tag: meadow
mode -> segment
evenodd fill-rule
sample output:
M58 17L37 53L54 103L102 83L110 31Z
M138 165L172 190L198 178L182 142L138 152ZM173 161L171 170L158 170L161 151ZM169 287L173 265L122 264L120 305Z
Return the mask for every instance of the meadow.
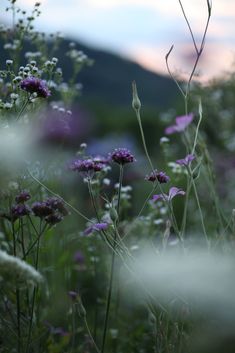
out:
M233 328L235 323L234 246L235 233L234 170L235 129L234 112L235 76L231 74L202 86L194 79L206 42L206 37L213 11L211 0L205 2L206 21L200 40L196 40L182 2L178 2L195 50L195 59L188 77L179 79L171 69L172 45L165 58L169 76L179 92L174 108L155 111L141 99L142 89L134 79L129 82L130 100L128 109L105 107L94 104L92 120L84 109L77 109L85 98L79 78L83 70L89 70L97 63L72 42L68 42L63 54L71 76L64 78L63 58L57 57L58 48L65 43L58 33L48 36L35 30L34 23L41 11L39 2L35 2L30 14L18 7L17 0L9 0L9 7L5 10L13 16L11 26L2 24L0 28L0 40L4 61L0 60L0 167L0 353L9 353L231 353L235 352L235 337ZM84 106L88 108L93 103L88 100Z

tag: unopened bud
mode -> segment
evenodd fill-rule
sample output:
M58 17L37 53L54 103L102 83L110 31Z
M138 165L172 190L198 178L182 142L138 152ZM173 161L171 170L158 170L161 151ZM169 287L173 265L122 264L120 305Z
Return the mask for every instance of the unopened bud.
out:
M116 222L118 219L118 215L116 209L113 207L111 207L109 213L110 211L110 217L113 222Z
M135 111L139 111L141 109L141 105L140 98L139 100L136 84L134 80L132 83L132 94L133 92L132 106Z

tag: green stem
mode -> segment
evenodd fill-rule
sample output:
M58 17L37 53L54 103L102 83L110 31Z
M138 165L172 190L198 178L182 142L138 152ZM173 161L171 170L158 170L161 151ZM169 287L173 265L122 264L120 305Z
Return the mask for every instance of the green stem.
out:
M28 96L26 100L23 104L17 117L16 120L20 120L19 119L22 115L26 108L30 100L30 96Z
M115 256L116 244L118 233L119 232L115 232L114 236L113 247L112 257L111 264L110 276L108 292L105 317L104 325L102 342L101 353L104 353L105 347L106 338L110 308L111 299L113 284L114 273L115 261ZM117 205L118 223L120 219L120 207L121 191L123 179L123 165L120 165L119 181L118 198Z
M144 148L145 154L148 160L150 166L152 170L153 172L154 170L153 164L149 155L148 150L146 144L144 133L141 120L140 112L139 110L135 110L136 112L137 120L139 125L142 141L143 146Z
M26 353L29 353L30 351L30 342L32 334L33 319L35 303L37 290L37 289L36 285L33 290L32 304L30 318L28 334L26 350ZM38 268L39 257L40 241L40 237L38 237L37 242L36 254L35 267L36 271ZM41 226L42 221L40 219L39 234L43 233L42 232Z
M21 328L20 311L20 292L18 286L16 288L16 298L17 316L17 334L18 338L17 343L17 353L20 353L21 351ZM17 256L16 245L16 237L14 223L12 220L12 226L13 244L13 253L15 257Z

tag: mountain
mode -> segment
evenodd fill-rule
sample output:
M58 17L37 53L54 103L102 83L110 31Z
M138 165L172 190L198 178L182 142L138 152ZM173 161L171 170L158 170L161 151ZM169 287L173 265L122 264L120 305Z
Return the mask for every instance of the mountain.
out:
M79 42L73 41L77 50L81 50L91 58L94 62L93 66L85 67L78 75L77 81L82 83L83 87L83 94L82 101L96 103L105 106L116 106L125 107L130 106L132 98L131 86L132 80L136 81L140 98L143 106L160 110L169 108L179 96L175 83L168 77L154 73L145 69L138 64L114 54L101 50L87 46ZM71 60L66 54L69 49L70 40L62 40L55 53L59 60L58 64L63 70L63 74L65 81L70 79L72 73ZM25 42L22 53L21 65L25 65L25 59L23 54L28 51L38 51L33 43ZM5 67L5 60L9 58L5 50L3 50L3 41L0 39L0 68ZM49 49L52 45L48 41ZM47 56L46 60L51 58Z
M136 63L113 54L86 46L77 42L76 48L83 51L90 58L94 60L94 64L90 67L85 67L79 75L79 80L83 85L83 98L96 101L104 104L113 105L121 105L126 106L131 104L131 84L134 79L137 84L140 97L143 105L160 109L164 109L169 108L172 103L178 98L178 92L174 82L169 78L152 72L145 69ZM60 61L60 65L65 68L64 73L66 78L71 65L69 58L62 54L68 50L68 41L62 41L58 54Z

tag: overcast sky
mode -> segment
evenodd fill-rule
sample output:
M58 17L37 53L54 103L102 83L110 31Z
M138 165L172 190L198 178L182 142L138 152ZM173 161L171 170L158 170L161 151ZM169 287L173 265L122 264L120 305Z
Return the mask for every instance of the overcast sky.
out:
M165 60L165 55L173 43L175 46L170 58L170 63L172 70L187 74L190 69L194 55L193 47L188 30L181 12L178 0L41 0L42 15L36 22L37 27L47 32L62 31L67 37L71 36L91 45L105 49L133 59L142 65L154 71L166 73ZM231 68L235 55L235 0L213 0L212 17L208 33L204 55L199 68L202 79L222 74ZM207 15L207 0L182 0L186 12L190 20L196 39L200 42ZM33 6L35 0L17 0L19 5L28 10ZM5 17L3 9L8 4L8 0L0 0L1 15Z

